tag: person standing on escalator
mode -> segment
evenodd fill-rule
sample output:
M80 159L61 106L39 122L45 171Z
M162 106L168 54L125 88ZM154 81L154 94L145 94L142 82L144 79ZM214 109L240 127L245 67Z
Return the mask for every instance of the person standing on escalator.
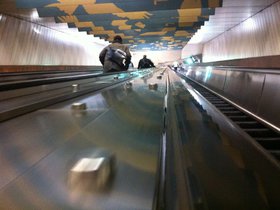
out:
M155 67L153 62L149 59L148 59L146 55L144 55L142 59L141 58L138 64L138 69L150 68Z
M116 35L114 38L112 44L109 45L102 50L99 55L99 59L103 66L103 73L112 72L124 71L128 70L130 62L131 62L131 54L127 45L122 44L122 40L121 36Z

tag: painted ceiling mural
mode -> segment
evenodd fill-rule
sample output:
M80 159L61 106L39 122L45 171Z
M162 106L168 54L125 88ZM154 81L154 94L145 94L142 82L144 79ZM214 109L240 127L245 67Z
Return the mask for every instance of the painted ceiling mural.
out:
M16 0L17 7L22 8L36 8L40 17L54 17L57 23L67 23L70 28L78 28L79 31L86 31L87 33L111 42L115 35L122 35L124 44L129 44L131 50L175 50L182 49L190 39L195 32L200 28L209 17L215 13L215 8L222 6L222 0L110 0L20 0Z

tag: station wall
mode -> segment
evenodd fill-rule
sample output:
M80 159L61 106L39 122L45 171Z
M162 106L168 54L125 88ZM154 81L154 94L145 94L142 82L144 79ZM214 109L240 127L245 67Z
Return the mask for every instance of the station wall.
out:
M187 44L182 50L181 54L181 58L183 59L188 57L194 55L202 54L203 46L203 44Z
M280 2L278 1L235 27L230 30L225 32L216 38L204 44L203 51L203 62L208 62L228 60L240 59L256 57L271 56L280 55L280 21L279 23L280 15Z
M14 17L0 14L0 65L101 65L99 61L98 54L105 45L106 44L95 43L84 38L82 39L72 34L59 31L38 24Z
M99 61L99 52L109 43L107 42L102 43L92 41L75 36L75 35L63 32L32 22L15 17L0 14L0 66L7 65L38 65L55 66L59 65L64 66L64 65L71 66L91 66L102 65ZM156 64L167 61L171 61L180 59L181 50L173 51L148 51L132 52L132 61L135 67L137 67L139 61L143 56L145 54ZM75 32L78 34L83 34L80 32Z

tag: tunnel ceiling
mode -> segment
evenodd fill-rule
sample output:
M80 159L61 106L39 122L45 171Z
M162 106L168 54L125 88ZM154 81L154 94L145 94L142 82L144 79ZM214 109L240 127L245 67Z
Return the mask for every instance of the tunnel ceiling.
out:
M222 6L222 0L110 0L20 0L16 0L16 4L18 8L29 9L36 8L40 17L53 17L57 23L67 23L69 28L78 28L79 31L86 31L87 33L111 42L115 35L122 35L124 44L129 44L131 50L175 50L182 49L194 34L209 18L209 16L215 14L215 8Z

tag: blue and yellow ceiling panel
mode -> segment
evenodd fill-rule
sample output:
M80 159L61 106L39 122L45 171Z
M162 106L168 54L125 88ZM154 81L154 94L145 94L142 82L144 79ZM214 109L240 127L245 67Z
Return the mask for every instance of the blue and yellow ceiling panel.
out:
M198 15L194 16L183 16L176 12L176 14L163 16L159 16L150 12L146 12L144 17L143 18L141 14L141 17L137 18L135 16L131 18L122 18L116 15L111 14L97 15L85 15L79 16L73 15L63 16L59 16L55 17L56 22L60 23L63 22L68 22L66 23L75 22L94 22L92 23L104 22L104 24L113 22L114 21L128 21L128 23L134 23L139 22L155 24L165 23L172 22L179 22L177 23L186 22L191 23L199 21L204 21L208 20L208 16L202 16ZM123 16L126 16L126 13L123 13ZM133 13L129 13L131 17ZM145 13L140 13L143 14Z
M109 1L103 0L17 0L16 2L18 7L23 8L32 8L43 9L56 8L62 12L70 15L77 11L75 10L80 10L81 8L89 14L97 14L101 12L106 13L145 11L150 10L152 11L157 10L165 10L188 9L209 8L213 8L221 6L222 1L218 0L171 0L159 1L156 4L154 0L113 0Z
M89 34L106 40L111 41L115 35L122 35L124 43L130 45L132 50L148 49L152 50L181 49L189 41L192 36L204 23L209 17L215 13L215 8L222 5L222 0L110 0L20 0L16 0L17 7L22 8L36 8L40 17L54 17L57 23L67 23L69 27L74 27L81 31L85 31Z

